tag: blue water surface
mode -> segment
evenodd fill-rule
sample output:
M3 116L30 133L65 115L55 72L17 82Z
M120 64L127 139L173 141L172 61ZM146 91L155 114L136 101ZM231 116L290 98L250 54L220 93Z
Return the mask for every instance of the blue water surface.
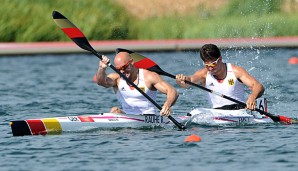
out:
M0 114L1 118L0 127L1 131L0 140L0 170L18 171L23 170L102 170L108 171L121 170L132 171L136 170L161 171L183 170L244 171L256 170L269 171L296 171L298 167L298 144L298 125L289 125L275 124L244 126L214 127L205 127L193 125L186 131L179 131L175 129L136 129L102 130L80 133L67 133L60 135L34 136L12 137L9 121L13 120L102 113L109 111L110 107L118 105L116 98L112 90L101 87L92 82L93 75L97 72L98 58L90 54L71 54L69 55L48 55L5 57L0 57ZM252 48L250 49L227 49L222 51L222 55L225 62L232 62L245 68L262 83L266 89L265 96L268 100L269 112L295 118L298 116L297 98L298 86L298 65L291 65L287 63L288 58L298 55L298 49L264 49ZM203 66L196 51L184 51L182 52L139 52L154 60L164 70L174 75L179 73L191 74ZM173 109L173 115L184 115L195 107L207 107L206 92L197 88L181 89L175 84L175 80L165 77L163 78L176 87L180 94L179 99ZM202 138L202 142L192 143L184 143L184 139L191 134L196 134ZM159 94L157 103L162 105L165 96ZM105 54L112 59L115 54ZM107 72L112 72L110 68Z

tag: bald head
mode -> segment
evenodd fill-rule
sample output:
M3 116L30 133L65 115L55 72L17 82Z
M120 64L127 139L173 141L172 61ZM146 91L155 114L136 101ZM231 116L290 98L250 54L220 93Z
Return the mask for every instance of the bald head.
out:
M129 53L125 52L121 52L119 53L115 56L114 62L115 66L116 67L120 67L128 63L128 61L132 59Z

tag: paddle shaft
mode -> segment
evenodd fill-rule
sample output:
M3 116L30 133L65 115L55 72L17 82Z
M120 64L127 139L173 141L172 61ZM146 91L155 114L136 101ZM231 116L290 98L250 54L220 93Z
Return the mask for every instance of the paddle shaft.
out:
M64 16L60 13L56 11L53 11L53 18L56 23L71 40L76 43L79 47L92 53L100 59L102 60L102 54L101 54L94 50L94 49L90 44L85 35L71 22ZM160 106L144 92L130 80L110 63L107 65L110 67L131 85L135 88L153 104L160 110L162 110L162 107ZM167 117L180 129L186 129L184 125L181 124L177 121L170 115Z

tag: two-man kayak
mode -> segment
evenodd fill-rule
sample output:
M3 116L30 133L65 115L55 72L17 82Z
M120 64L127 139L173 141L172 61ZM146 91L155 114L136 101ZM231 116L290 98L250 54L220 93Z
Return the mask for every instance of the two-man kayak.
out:
M47 118L19 120L9 122L14 136L35 135L60 134L64 132L79 132L97 129L129 128L162 127L172 127L175 125L166 117L152 114L148 115L132 115L108 113L100 113L102 114L92 115L71 116ZM273 121L269 118L250 114L245 110L225 110L209 109L199 108L192 111L187 116L174 116L175 119L182 124L187 125L193 124L206 125L225 125L230 124L234 125L241 124L272 123Z
M96 129L124 128L134 128L151 127L160 126L164 127L167 125L172 125L168 118L158 115L151 114L145 115L130 115L110 113L100 113L102 114L92 115L70 116L49 118L33 119L22 120L12 121L10 123L13 135L15 136L32 135L60 134L63 132L78 132L91 130ZM182 123L187 120L190 116L183 116L179 117L175 117L177 121Z

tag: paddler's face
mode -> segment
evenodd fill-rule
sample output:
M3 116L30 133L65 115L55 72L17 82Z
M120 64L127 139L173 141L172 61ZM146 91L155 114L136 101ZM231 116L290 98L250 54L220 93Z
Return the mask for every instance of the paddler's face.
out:
M115 68L117 69L128 78L130 77L132 70L133 66L132 68L133 62L132 64L133 60L126 54L120 54L119 52L115 58Z
M217 60L213 61L204 61L203 63L204 65L211 74L214 74L218 71L220 63L221 63L221 58L220 56Z
M132 60L130 60L125 63L125 64L118 68L117 69L123 74L127 77L129 77L131 73L132 65Z

